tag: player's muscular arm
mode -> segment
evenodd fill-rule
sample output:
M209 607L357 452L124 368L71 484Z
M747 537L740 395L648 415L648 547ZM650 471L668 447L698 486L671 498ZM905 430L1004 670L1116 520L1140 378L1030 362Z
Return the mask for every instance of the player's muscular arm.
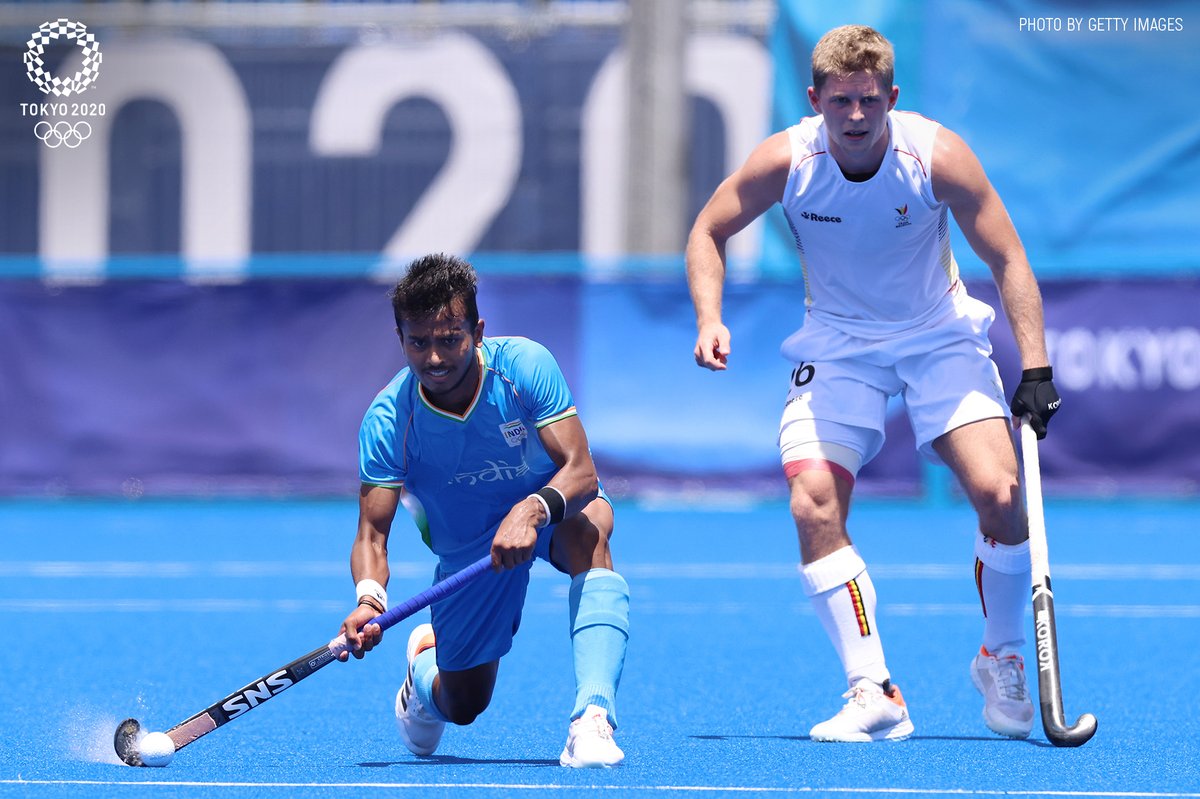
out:
M931 170L935 198L947 203L972 249L989 267L999 290L1002 303L1021 355L1023 369L1032 369L1048 365L1044 336L1044 325L1041 295L1021 241L1001 199L988 179L980 162L968 146L957 134L942 127L937 133Z
M560 490L566 500L565 516L569 517L581 511L597 497L599 484L595 466L590 453L586 432L579 418L572 416L542 427L538 432L541 441L548 454L559 469L548 484Z
M387 556L387 543L402 489L363 485L360 491L360 509L358 529L351 552L351 573L356 585L360 580L371 579L386 587L390 574ZM382 630L376 625L369 625L360 631L359 627L382 612L375 606L359 604L343 622L340 632L345 635L354 655L360 658L382 639Z
M727 240L765 212L782 197L790 166L791 146L785 131L770 137L754 150L744 165L722 182L697 217L689 235L685 254L688 282L697 317L698 338L694 354L698 365L714 370L724 370L730 349L729 332L722 322L721 310L726 261L725 248Z
M538 435L547 453L559 469L547 483L560 492L565 502L565 519L580 512L597 497L599 484L583 426L578 417L572 416L539 428ZM530 559L536 542L537 530L549 522L545 506L535 498L526 498L517 503L502 522L493 541L492 551L494 569L511 568Z
M398 508L402 488L362 485L360 492L360 510L357 534L351 552L351 569L354 580L373 579L386 587L390 574L389 570L387 544L391 526Z

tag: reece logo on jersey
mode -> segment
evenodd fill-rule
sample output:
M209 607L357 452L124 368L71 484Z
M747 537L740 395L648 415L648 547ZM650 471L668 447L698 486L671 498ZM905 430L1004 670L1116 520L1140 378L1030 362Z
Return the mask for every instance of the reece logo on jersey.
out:
M800 215L803 219L810 221L817 222L842 223L842 218L837 216L831 216L823 215L808 211L802 211Z

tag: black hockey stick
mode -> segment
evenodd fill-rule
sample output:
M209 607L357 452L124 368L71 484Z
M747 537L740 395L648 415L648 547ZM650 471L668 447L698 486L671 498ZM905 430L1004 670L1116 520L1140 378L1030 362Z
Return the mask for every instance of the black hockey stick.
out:
M343 634L328 643L249 684L175 726L165 733L173 742L176 751L249 711L327 665L349 648ZM433 603L452 595L491 568L490 554L371 620L385 630ZM114 733L114 747L119 758L129 766L142 766L138 743L141 726L137 719L129 718L120 724Z
M1043 508L1037 436L1025 416L1019 422L1023 479L1025 491L1032 573L1032 591L1038 671L1038 685L1043 727L1049 742L1060 747L1078 747L1090 740L1097 730L1097 720L1093 714L1086 713L1079 717L1073 726L1066 726L1063 709L1053 597L1049 570L1048 549Z

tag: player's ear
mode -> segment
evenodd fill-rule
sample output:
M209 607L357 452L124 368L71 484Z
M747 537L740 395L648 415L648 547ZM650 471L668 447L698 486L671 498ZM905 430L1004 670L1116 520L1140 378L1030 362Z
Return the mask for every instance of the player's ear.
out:
M896 106L897 101L900 89L898 85L893 85L889 97L889 102L888 111L893 110Z
M817 91L813 86L809 86L807 90L809 102L814 111L818 114L821 114L819 96Z
M480 317L475 327L473 334L474 343L476 347L481 346L485 325L485 320Z

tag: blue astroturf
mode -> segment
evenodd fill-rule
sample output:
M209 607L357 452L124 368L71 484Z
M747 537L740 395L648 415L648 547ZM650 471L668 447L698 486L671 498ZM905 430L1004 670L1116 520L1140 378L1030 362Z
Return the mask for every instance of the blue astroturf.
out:
M619 697L621 725L616 735L628 758L620 769L576 772L557 766L573 698L565 576L537 567L515 649L503 660L493 705L472 727L448 729L436 756L418 759L406 752L395 731L392 704L403 675L407 621L365 660L333 665L181 751L167 769L131 768L118 763L110 747L113 729L127 715L161 731L332 638L354 599L347 561L357 512L353 498L335 502L11 502L0 504L0 619L10 653L1 663L0 796L263 797L355 795L442 797L877 795L1200 796L1200 714L1193 690L1200 678L1200 506L1179 502L1053 502L1046 507L1067 719L1092 711L1101 721L1096 738L1080 749L1054 749L1037 726L1030 741L1001 740L985 728L966 666L979 645L980 613L972 575L973 516L967 507L864 501L854 507L850 527L879 593L878 624L894 679L903 688L917 732L910 740L895 744L836 745L811 742L807 730L839 709L844 682L839 665L797 582L795 536L785 505L618 504L614 560L631 585L631 640ZM433 561L414 530L398 523L391 544L393 598L409 597L428 585Z

